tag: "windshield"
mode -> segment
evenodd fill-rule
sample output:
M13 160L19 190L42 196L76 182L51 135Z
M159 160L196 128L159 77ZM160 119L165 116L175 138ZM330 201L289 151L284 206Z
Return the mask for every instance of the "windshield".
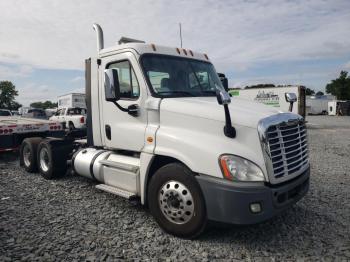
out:
M142 65L149 84L157 96L164 97L202 96L215 96L216 92L216 88L223 88L220 80L212 64L208 62L173 56L157 55L144 55L142 58Z
M11 116L11 115L10 111L4 110L0 110L0 116Z

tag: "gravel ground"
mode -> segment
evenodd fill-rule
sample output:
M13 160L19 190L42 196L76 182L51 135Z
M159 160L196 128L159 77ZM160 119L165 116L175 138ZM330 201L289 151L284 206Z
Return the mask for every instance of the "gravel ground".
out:
M15 155L7 154L0 155L0 261L27 260L108 260L126 259L131 260L209 260L221 259L258 261L313 260L325 260L350 261L350 121L350 117L339 117L316 116L308 118L312 174L311 187L308 195L288 211L266 222L251 226L212 226L197 240L183 240L163 233L146 210L119 197L95 189L93 181L72 175L53 181L46 181L37 174L29 174L20 169Z

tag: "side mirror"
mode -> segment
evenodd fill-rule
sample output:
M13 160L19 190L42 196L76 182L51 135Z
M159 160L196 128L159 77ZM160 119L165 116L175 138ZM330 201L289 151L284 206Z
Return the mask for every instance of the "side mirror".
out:
M228 80L225 75L226 74L220 73L218 73L218 75L220 79L225 90L228 92Z
M293 110L293 103L297 101L297 95L294 93L285 93L285 97L286 101L290 103L289 110L291 113Z
M217 100L220 105L223 105L225 114L225 120L224 133L226 137L232 138L236 137L236 131L234 127L232 125L230 113L228 106L228 105L231 101L230 94L229 96L228 92L221 87L216 85L216 94Z
M106 69L105 72L105 100L110 102L114 102L119 100L120 98L120 88L119 84L118 71L114 69Z
M287 102L291 103L291 102L293 103L297 101L297 95L294 93L285 93L285 98Z
M230 103L231 101L230 95L226 91L221 88L217 88L216 91L217 100L220 105L226 105Z

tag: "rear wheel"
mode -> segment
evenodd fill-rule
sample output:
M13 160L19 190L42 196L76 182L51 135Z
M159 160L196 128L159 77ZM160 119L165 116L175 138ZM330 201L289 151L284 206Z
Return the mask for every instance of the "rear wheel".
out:
M34 137L32 138L28 138L24 139L21 145L20 150L20 165L24 167L27 172L36 172L37 170L37 149L38 145L42 140L42 138L38 137Z
M148 190L148 204L151 212L155 219L163 230L178 237L189 238L194 238L204 231L207 220L204 198L200 187L191 171L186 167L179 163L171 163L161 168L152 176Z
M71 150L71 145L58 144L54 142L60 142L57 141L44 140L39 144L37 154L37 162L38 168L42 176L46 179L52 179L64 176L67 170L67 161L68 155Z
M69 131L71 131L75 129L75 127L73 123L71 122L69 122L68 128L69 126Z

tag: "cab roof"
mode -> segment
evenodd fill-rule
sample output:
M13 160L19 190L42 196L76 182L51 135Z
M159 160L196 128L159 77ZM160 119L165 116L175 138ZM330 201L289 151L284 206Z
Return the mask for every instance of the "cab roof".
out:
M109 56L115 53L119 53L120 51L135 50L139 55L146 54L159 54L168 55L193 59L206 61L210 61L206 54L202 53L195 52L189 49L179 48L146 43L139 43L133 42L135 43L126 43L118 44L114 46L106 48L100 50L99 55L100 57L104 57Z

